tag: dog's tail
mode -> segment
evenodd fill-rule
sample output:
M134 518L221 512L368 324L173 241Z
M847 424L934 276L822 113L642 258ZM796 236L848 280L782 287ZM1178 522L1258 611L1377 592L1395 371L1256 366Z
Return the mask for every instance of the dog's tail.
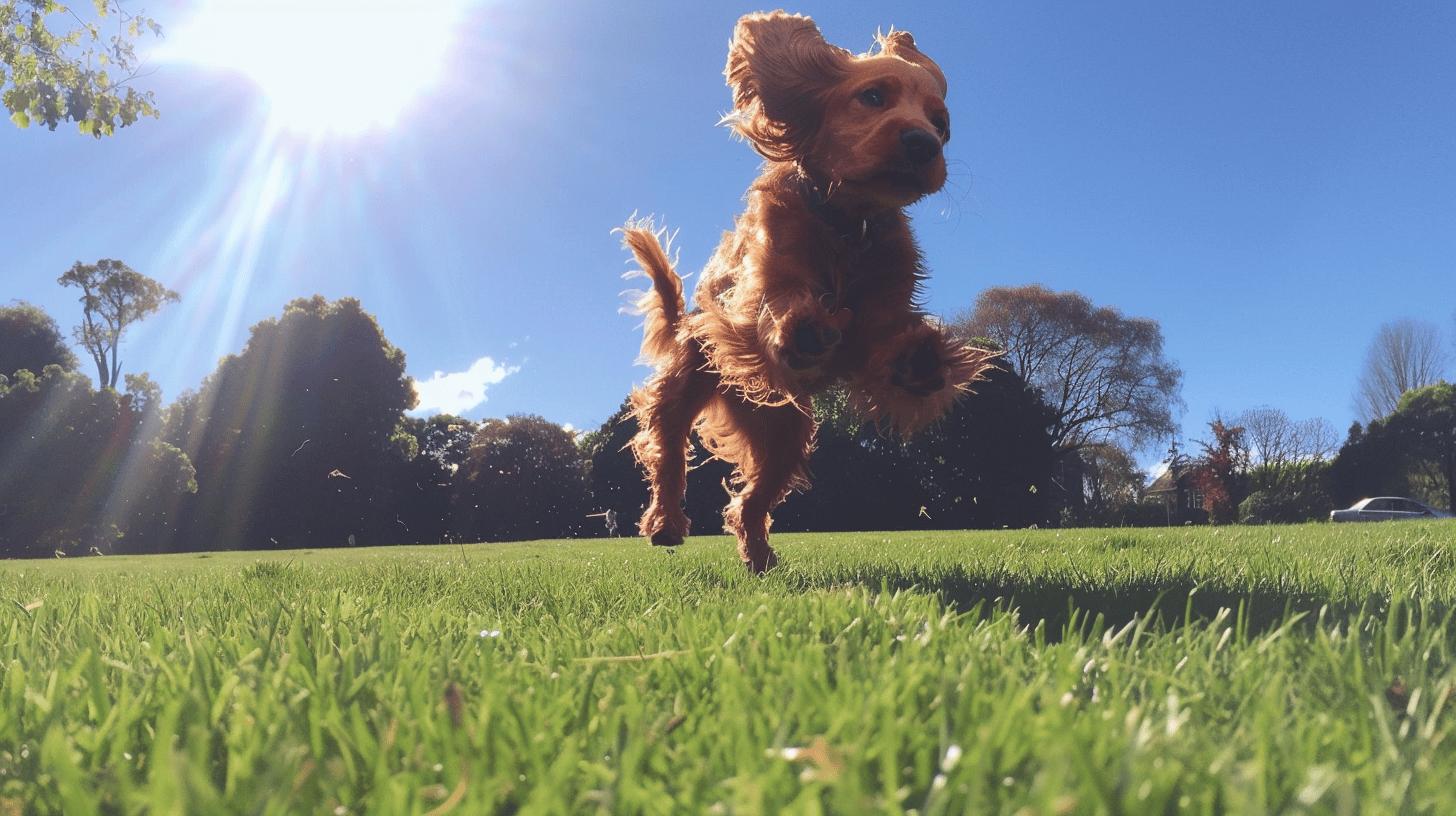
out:
M656 229L650 220L633 220L620 229L624 246L632 252L642 270L628 273L627 278L645 274L652 282L652 291L638 293L632 310L644 317L644 333L641 355L643 362L656 363L673 355L678 347L676 335L685 307L683 284L669 255L671 239L664 229Z

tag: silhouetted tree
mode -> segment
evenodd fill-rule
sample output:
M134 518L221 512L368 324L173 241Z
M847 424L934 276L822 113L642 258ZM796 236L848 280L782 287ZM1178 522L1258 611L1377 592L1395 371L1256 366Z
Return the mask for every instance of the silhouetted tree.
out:
M879 431L852 412L846 393L837 389L822 393L813 400L818 428L815 452L810 461L813 486L802 495L792 495L775 513L776 531L835 531L1017 526L1047 522L1046 500L1050 465L1055 456L1047 432L1048 410L1013 372L997 369L940 422L909 442ZM626 446L637 429L626 404L598 430L583 437L582 450L589 462L594 501L598 510L617 509L622 527L631 533L648 498L642 475ZM722 486L732 470L727 463L706 456L694 439L695 454L689 471L686 509L697 535L718 533L721 527L721 512L728 498Z
M618 515L619 525L625 534L632 534L648 499L648 494L643 475L627 447L638 428L631 415L630 401L624 400L617 410L597 429L584 433L578 438L578 447L587 467L588 479L594 511L614 510ZM586 529L589 535L592 529L589 525Z
M390 496L385 508L387 517L381 521L391 541L418 543L437 543L450 539L454 527L451 503L455 476L469 459L471 442L478 428L477 423L454 415L437 415L426 418L406 417L397 432L407 434L413 439L414 454L399 457L392 465L389 481Z
M564 537L581 534L590 506L586 467L572 435L561 427L538 416L516 415L505 420L493 419L482 421L472 440L469 457L455 477L455 535L471 541L498 541Z
M1049 431L1054 419L1051 410L1015 372L1008 368L991 370L986 381L976 384L974 394L967 395L937 424L909 442L911 456L926 469L931 500L925 507L933 526L941 528L974 528L1015 527L1051 523L1052 467L1058 456Z
M774 529L782 531L827 531L912 529L933 526L920 509L935 501L935 488L928 464L915 458L913 450L902 440L867 423L851 410L848 395L839 389L823 392L814 399L815 417L818 424L815 450L810 460L811 486L805 493L792 495L774 514ZM720 487L717 498L720 507L725 497Z
M67 345L55 320L41 308L25 302L17 302L0 308L0 375L12 375L23 368L39 375L49 365L57 365L69 372L78 366L77 358Z
M1401 398L1396 410L1385 422L1385 432L1397 454L1435 486L1432 492L1443 491L1445 507L1456 509L1456 386L1445 381L1406 392Z
M179 300L179 295L156 281L132 269L120 261L105 259L89 265L78 262L57 280L62 286L81 288L82 292L83 320L74 330L75 339L91 356L97 367L99 387L114 388L120 381L119 347L127 329L154 313L167 303Z
M144 377L130 377L127 393L94 388L85 376L51 365L40 376L23 368L14 379L0 378L0 555L50 555L55 551L77 553L135 549L133 533L165 524L164 509L173 499L196 489L193 468L184 453L158 439L160 425L155 410L159 396L154 384Z
M1416 496L1437 504L1456 505L1452 485L1456 478L1456 385L1439 382L1406 392L1393 413L1362 428L1358 422L1352 426L1348 439L1331 465L1329 479L1331 496L1337 505L1345 506L1362 498L1381 495Z
M640 517L648 501L648 492L643 475L627 445L638 430L630 411L630 403L624 400L618 410L598 429L582 435L577 444L587 464L594 512L616 511L620 535L635 535ZM713 535L722 531L721 512L728 501L722 485L733 469L723 461L707 456L696 434L689 436L693 454L687 480L685 511L691 520L693 535ZM584 529L589 536L605 531L605 526L594 518Z
M412 453L400 429L403 413L416 403L412 383L405 375L405 355L387 341L374 318L351 297L332 302L319 296L289 302L281 317L256 324L242 353L224 358L197 393L183 395L168 413L168 439L187 452L197 467L199 490L195 499L187 502L176 548L207 547L258 548L383 543L395 540L387 506L390 472Z
M1328 478L1331 498L1335 507L1346 507L1363 498L1381 495L1409 495L1410 491L1407 469L1398 456L1394 455L1393 445L1387 434L1383 421L1377 420L1364 427L1358 422L1352 424L1345 442L1331 464Z

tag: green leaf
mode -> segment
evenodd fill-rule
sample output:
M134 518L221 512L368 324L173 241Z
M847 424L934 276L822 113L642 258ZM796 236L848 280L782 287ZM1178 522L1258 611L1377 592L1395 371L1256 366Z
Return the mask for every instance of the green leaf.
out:
M30 119L27 113L22 110L16 110L10 117L11 121L20 129L27 129L30 124Z

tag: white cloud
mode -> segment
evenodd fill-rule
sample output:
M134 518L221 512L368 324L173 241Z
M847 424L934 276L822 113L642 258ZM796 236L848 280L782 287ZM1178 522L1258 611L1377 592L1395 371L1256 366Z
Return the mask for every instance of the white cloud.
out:
M462 414L487 401L487 389L520 370L520 366L508 366L487 356L477 360L465 371L450 373L437 371L427 380L415 379L415 389L419 399L419 406L409 413L419 415L426 415L439 413Z

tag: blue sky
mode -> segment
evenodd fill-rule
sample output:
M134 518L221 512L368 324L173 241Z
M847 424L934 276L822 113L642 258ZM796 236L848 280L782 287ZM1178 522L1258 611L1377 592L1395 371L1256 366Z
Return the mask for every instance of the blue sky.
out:
M600 424L647 371L632 365L639 337L635 319L618 314L625 258L610 230L635 212L656 214L678 232L684 272L699 269L736 212L759 160L714 123L730 102L720 74L733 21L753 5L667 2L571 3L475 3L439 45L446 71L391 124L359 136L310 138L269 128L269 99L246 75L180 60L157 60L148 80L164 114L97 143L72 131L0 127L2 300L30 299L70 326L79 316L73 293L53 283L72 262L113 256L181 291L183 300L136 329L123 349L126 371L150 370L169 398L197 385L222 355L241 349L248 327L299 295L359 296L421 379L451 373L442 404L467 391L488 398L464 412L473 417L529 412L584 429ZM1452 330L1456 293L1456 5L1340 3L804 3L795 8L814 17L832 42L863 51L877 27L907 28L946 71L955 125L951 185L913 211L930 270L929 307L944 314L966 309L985 286L1042 282L1162 323L1169 355L1186 370L1184 432L1195 437L1213 412L1273 404L1297 418L1325 416L1342 432L1352 418L1351 393L1365 347L1380 322L1410 315ZM344 67L407 65L422 57L417 47L362 51L337 35L325 46ZM148 6L176 46L200 5L176 1Z

